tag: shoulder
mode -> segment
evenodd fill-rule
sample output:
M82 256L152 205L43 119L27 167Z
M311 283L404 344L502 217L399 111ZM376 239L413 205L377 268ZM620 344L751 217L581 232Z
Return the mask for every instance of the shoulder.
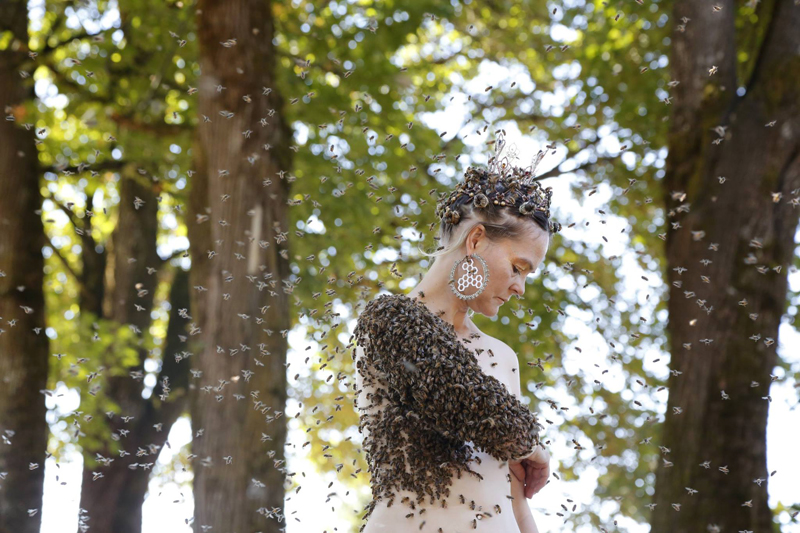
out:
M487 343L493 351L494 355L501 358L504 362L513 363L518 366L518 360L516 352L506 343L496 338L481 332L481 335L486 339Z
M386 293L376 296L367 302L359 314L359 319L374 318L385 318L395 313L400 313L407 314L414 308L412 300L399 294L392 294Z
M506 343L498 339L480 332L485 337L487 345L491 348L494 355L498 360L499 364L503 365L504 369L508 374L509 383L512 385L512 391L517 398L521 398L521 391L519 361L516 352Z
M413 337L421 343L423 338L429 341L440 337L454 334L448 330L443 321L431 313L423 303L401 294L386 293L377 296L367 302L358 314L354 331L356 342L360 344L369 338L379 344L398 346Z
M402 300L392 295L379 295L366 303L363 308L358 314L356 331L367 329L371 326L378 325L384 327L393 322L398 313L402 313L404 306Z

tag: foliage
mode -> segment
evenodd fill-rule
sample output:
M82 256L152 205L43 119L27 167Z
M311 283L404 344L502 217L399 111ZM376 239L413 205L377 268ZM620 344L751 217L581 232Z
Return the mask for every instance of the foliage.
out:
M353 408L348 322L360 310L356 303L380 290L405 291L425 269L413 247L435 248L433 204L469 164L485 161L491 131L504 127L558 147L545 161L561 161L545 173L569 181L573 196L583 202L599 191L611 199L593 213L567 213L554 206L554 218L570 228L624 220L625 256L606 258L603 243L592 242L577 230L558 236L551 245L546 271L532 282L519 306L498 319L476 321L483 331L508 343L519 356L522 390L560 434L581 444L573 459L558 466L563 480L575 480L589 467L601 471L595 500L585 513L566 516L571 525L608 526L599 509L603 498L614 499L622 514L645 523L658 453L658 418L665 408L666 392L652 392L665 385L667 359L654 371L652 355L665 350L664 315L665 263L661 243L666 221L661 188L669 113L668 60L671 2L656 0L642 4L576 0L558 6L541 0L510 0L459 2L315 2L272 2L277 31L278 84L299 153L292 170L292 265L297 325L316 343L289 355L289 397L304 404L298 420L309 441L308 454L320 471L336 471L340 483L357 490L368 482ZM81 384L103 367L124 375L139 348L156 349L164 327L139 339L128 328L77 311L75 273L81 272L83 241L75 229L88 229L97 246L104 247L112 233L120 178L156 182L162 197L159 243L167 257L186 247L185 190L191 180L192 132L204 117L197 117L195 90L200 72L193 3L177 1L120 0L77 5L69 0L48 0L30 35L30 47L40 55L30 62L39 98L27 111L36 125L44 182L46 231L53 245L46 267L48 322L57 358L51 373L51 388L59 380L81 389L81 411L96 413L119 409ZM583 322L606 340L608 373L622 377L626 387L616 390L585 372L568 370L587 344L571 332L570 321ZM743 50L763 38L765 18L743 5L736 16ZM466 111L458 133L425 126L426 118L447 108L457 98ZM648 295L626 294L623 258L631 257L650 283ZM476 88L472 82L491 63L512 73L489 88ZM82 443L96 444L100 437L83 424ZM744 51L740 58L743 80L755 59ZM85 211L89 197L97 204L89 228ZM797 293L789 299L796 315ZM303 481L294 476L290 491Z

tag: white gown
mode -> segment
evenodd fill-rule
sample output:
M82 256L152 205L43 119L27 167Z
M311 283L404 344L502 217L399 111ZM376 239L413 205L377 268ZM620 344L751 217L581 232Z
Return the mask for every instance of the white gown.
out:
M386 498L378 501L366 524L363 533L400 533L420 531L424 533L470 533L476 531L491 533L520 533L512 508L510 474L508 463L500 461L488 454L474 449L470 468L483 476L482 480L469 473L453 478L449 497L445 499L448 508L442 508L441 500L431 504L427 496L422 504L416 504L416 493L405 490L399 491L390 508ZM477 359L484 372L497 378L510 391L515 390L508 382L516 376L507 361L492 367L486 355ZM365 391L358 398L357 408L362 409L369 403L365 398L368 392L372 392L374 387L365 386L361 375L356 368L356 387ZM383 403L363 411L371 413L381 408ZM356 358L363 357L363 349L356 346ZM369 430L365 427L364 436L369 435ZM461 503L459 495L463 495L465 503ZM472 348L480 344L473 341ZM473 447L472 442L468 441L468 446ZM491 513L491 517L482 514Z

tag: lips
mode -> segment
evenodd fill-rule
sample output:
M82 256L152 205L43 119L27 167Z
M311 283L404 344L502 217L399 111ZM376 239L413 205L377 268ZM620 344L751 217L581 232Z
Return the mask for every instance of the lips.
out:
M499 297L496 298L500 299L503 303L507 303L506 302L503 298Z

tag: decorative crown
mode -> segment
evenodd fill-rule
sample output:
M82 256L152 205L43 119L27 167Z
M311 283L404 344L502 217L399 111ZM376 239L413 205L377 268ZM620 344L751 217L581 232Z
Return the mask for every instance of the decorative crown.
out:
M460 221L461 217L459 206L471 202L479 209L483 209L490 205L516 207L521 215L533 218L536 212L543 212L546 217L550 219L550 203L552 195L552 187L543 188L539 182L543 177L535 178L535 172L546 152L541 150L533 157L531 165L527 167L518 167L511 164L511 160L518 159L518 153L514 145L503 155L506 148L505 131L499 130L496 134L496 139L487 144L494 144L495 153L489 160L487 168L478 168L470 166L466 169L464 181L459 183L450 194L441 198L437 204L436 215L442 220L454 225ZM561 223L550 221L550 233L558 233L561 229Z

